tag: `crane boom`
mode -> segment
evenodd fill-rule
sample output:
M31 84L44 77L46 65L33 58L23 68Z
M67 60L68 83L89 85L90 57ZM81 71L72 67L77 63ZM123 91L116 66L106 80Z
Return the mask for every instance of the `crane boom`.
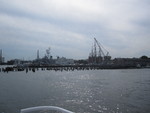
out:
M92 46L92 50L89 57L89 62L94 64L105 63L106 64L111 58L111 56L109 56L109 52L98 42L96 38L94 38L94 45Z
M104 57L105 55L100 45L100 44L96 39L95 37L94 39L96 43L99 48L99 56L103 55Z

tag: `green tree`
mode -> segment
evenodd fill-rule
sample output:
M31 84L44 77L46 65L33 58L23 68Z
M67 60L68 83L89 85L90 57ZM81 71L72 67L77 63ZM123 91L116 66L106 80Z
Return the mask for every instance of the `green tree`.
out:
M144 55L139 58L141 59L147 59L149 58L145 55Z

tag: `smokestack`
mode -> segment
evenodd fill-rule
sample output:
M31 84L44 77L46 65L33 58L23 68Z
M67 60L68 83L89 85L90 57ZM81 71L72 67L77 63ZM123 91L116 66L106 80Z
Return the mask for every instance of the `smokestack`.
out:
M2 59L2 48L0 51L0 56Z
M39 50L37 50L37 59L39 59Z
M2 61L2 48L0 51L0 64Z

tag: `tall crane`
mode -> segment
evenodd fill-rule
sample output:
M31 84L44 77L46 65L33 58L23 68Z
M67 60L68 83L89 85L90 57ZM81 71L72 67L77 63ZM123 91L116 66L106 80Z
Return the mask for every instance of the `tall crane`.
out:
M106 61L110 60L112 58L109 56L109 52L98 42L96 38L94 38L94 48L92 45L92 50L90 54L89 59L90 63L98 64L101 63L108 63Z
M97 38L94 38L95 42L99 48L99 50L98 55L101 56L105 56L104 51L103 53L100 43L95 39Z
M46 49L46 55L49 60L50 57L50 52L51 48L49 47L50 48Z

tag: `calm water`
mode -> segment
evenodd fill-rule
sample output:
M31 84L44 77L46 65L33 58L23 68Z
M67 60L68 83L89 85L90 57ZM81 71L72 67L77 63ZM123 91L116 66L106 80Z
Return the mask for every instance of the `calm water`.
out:
M125 70L101 70L79 71L65 71L61 72L49 71L43 71L39 70L34 73L32 72L24 73L26 72L20 72L0 73L0 113L19 113L20 109L29 107L45 105L44 106L50 105L62 107L77 113L150 113L150 69L127 69Z

